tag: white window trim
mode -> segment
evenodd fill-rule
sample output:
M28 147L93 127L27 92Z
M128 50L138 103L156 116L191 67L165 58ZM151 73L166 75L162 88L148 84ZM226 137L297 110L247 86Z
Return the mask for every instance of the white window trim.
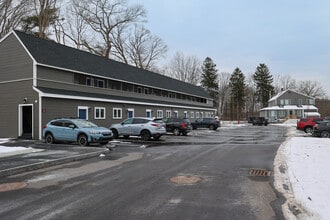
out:
M183 116L186 118L190 117L188 116L188 112L186 111L185 110Z
M147 114L150 113L150 118L152 118L152 110L150 109L146 109L146 116L147 118Z
M190 113L190 118L194 118L195 116L194 117L194 112L192 110Z
M157 118L163 118L163 110L157 110Z
M113 108L113 119L122 119L122 114L123 116L122 112L122 108ZM116 118L114 112L117 111L117 115ZM120 116L118 116L118 111L120 111Z
M94 119L105 119L106 117L106 108L104 107L95 107L94 110ZM104 113L102 118L102 115L101 117L97 117L96 114L97 110L101 110L102 112L102 109Z
M173 115L171 115L171 110L166 110L166 117L169 118Z
M196 118L199 118L200 117L199 112L196 112L196 116L195 114Z

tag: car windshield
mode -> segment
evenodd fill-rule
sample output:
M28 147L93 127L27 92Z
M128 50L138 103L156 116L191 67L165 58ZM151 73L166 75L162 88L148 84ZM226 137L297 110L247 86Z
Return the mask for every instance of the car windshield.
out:
M99 127L93 123L89 121L83 120L75 120L74 123L79 127L84 128L88 128Z

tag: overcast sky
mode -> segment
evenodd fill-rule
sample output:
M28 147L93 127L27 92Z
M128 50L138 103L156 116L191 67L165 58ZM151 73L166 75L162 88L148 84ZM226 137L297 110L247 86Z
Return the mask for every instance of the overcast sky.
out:
M170 49L166 58L171 59L174 53L179 51L188 56L194 55L203 61L207 56L212 58L220 72L226 71L232 73L237 66L245 73L254 73L257 66L261 63L265 63L269 68L272 74L290 75L295 79L319 81L329 96L330 94L330 82L329 78L330 68L330 1L326 0L311 1L307 0L185 0L130 0L129 3L138 3L144 6L148 13L147 17L148 21L146 25L151 32L163 39Z

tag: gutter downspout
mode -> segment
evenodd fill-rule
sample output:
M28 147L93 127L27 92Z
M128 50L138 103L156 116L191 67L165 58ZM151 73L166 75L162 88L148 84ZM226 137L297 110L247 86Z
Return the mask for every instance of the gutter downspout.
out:
M31 88L37 92L39 97L38 101L39 113L38 119L39 119L38 127L39 133L39 140L42 140L42 99L43 93L35 87L34 86Z

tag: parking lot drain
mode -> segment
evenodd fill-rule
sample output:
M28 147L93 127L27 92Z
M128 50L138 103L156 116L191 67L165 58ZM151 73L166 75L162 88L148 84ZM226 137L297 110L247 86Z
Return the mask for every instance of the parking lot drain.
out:
M14 182L12 183L8 183L0 184L0 192L4 192L9 191L21 189L26 187L27 185L27 183L23 182Z
M177 176L170 178L170 180L171 182L179 185L190 185L195 184L201 181L203 179L200 177L196 176L180 175L181 176Z
M271 175L271 171L263 169L250 169L249 174L249 176L263 177L267 177Z

